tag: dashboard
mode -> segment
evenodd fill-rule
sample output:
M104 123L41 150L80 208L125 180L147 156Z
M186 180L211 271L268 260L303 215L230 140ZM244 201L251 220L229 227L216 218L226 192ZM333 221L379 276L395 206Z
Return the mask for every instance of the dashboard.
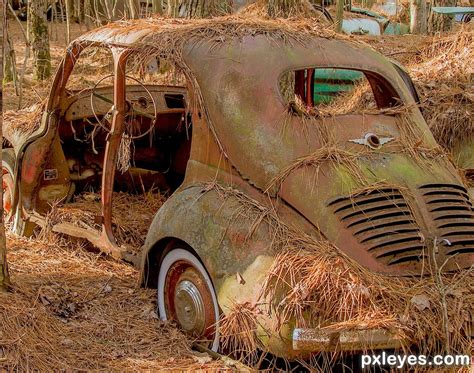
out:
M188 100L186 88L173 86L147 85L143 85L149 90L150 95L141 85L127 85L126 92L126 101L140 112L155 116L155 111L153 101L155 101L157 113L181 113L185 110ZM91 97L92 89L77 91L69 91L63 107L64 109L62 115L66 121L70 121L93 117L94 113L91 106ZM104 116L110 109L113 102L113 87L100 87L95 90L95 95L93 98L94 111L97 116Z

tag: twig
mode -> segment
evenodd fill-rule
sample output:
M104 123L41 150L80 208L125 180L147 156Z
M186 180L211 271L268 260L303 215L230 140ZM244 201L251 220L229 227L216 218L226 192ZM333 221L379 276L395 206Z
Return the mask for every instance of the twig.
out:
M19 94L18 109L21 109L22 104L23 92L23 85L24 77L30 52L30 44L28 38L28 36L21 22L14 11L14 10L9 2L8 5L10 12L11 12L18 23L22 32L23 36L25 40L25 53L22 70L21 70L20 74L19 85Z
M111 275L107 280L100 290L97 293L87 300L81 301L83 302L79 302L76 304L85 304L90 302L96 299L99 295L103 293L110 282L114 277L114 275Z
M441 297L440 301L442 310L443 322L443 326L446 340L445 353L450 355L450 342L449 321L447 305L446 300L446 290L442 278L441 273L442 267L440 268L436 260L436 253L438 252L437 239L435 236L433 243L433 249L432 251L435 280L436 286Z

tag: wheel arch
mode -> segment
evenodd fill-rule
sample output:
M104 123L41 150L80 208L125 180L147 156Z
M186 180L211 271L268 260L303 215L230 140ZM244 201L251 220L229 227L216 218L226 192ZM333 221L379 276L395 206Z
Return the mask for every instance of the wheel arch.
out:
M164 237L160 239L153 245L150 248L144 255L143 262L141 268L141 277L142 285L148 288L156 289L157 285L159 270L162 261L165 255L174 247L180 246L180 247L189 251L206 267L199 255L190 244L177 237L168 236L170 237Z
M159 210L151 225L144 245L142 249L141 274L141 284L151 288L157 286L157 278L160 262L169 245L176 242L182 242L202 263L209 275L217 293L220 287L226 278L244 270L252 263L256 256L269 253L271 249L268 237L268 228L264 222L255 228L254 221L246 216L236 216L236 212L243 204L236 198L229 196L224 197L218 192L206 189L204 185L194 185L174 193Z

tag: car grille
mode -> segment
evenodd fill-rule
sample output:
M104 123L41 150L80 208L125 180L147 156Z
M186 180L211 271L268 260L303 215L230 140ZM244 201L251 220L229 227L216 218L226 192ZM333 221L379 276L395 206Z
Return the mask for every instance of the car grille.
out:
M444 184L428 184L420 187L420 190L427 205L436 229L438 238L440 245L444 247L444 254L450 256L474 253L474 212L472 203L469 198L467 190L463 187L458 185Z
M359 242L367 247L369 252L373 254L377 259L388 265L394 265L409 262L417 262L425 258L423 236L417 224L408 204L399 190L391 188L382 188L376 190L372 190L352 196L338 198L330 202L329 204L346 228L350 229Z

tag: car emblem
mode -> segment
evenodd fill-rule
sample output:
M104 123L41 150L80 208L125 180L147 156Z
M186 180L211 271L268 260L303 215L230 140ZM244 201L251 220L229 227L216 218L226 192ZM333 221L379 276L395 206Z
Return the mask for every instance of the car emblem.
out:
M376 134L372 133L367 133L364 138L358 139L353 139L348 141L358 144L367 146L372 149L379 149L385 144L395 139L392 137L387 137L379 138Z

